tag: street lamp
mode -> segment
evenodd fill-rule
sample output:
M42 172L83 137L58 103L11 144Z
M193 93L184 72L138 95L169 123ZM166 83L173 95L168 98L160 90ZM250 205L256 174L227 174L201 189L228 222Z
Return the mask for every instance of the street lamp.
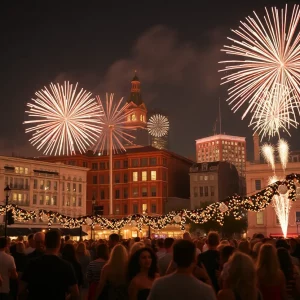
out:
M96 215L95 214L95 208L96 200L93 194L92 201L92 216ZM93 239L93 230L94 230L92 225L91 228L91 239Z
M8 212L7 208L10 194L11 190L9 186L10 185L7 185L4 190L6 196L5 207L5 238L7 238L7 228L8 216Z

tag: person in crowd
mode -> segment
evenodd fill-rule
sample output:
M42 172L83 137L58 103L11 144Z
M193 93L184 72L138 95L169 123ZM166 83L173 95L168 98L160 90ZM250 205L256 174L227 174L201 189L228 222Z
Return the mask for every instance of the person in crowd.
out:
M120 238L118 234L114 233L110 235L109 238L108 244L110 252L118 243L119 245L120 239Z
M108 261L103 268L100 276L100 280L96 290L96 295L95 299L114 300L125 300L128 298L128 294L127 290L128 288L126 271L128 262L128 253L125 247L121 244L117 244L112 250Z
M164 239L160 238L161 239L158 239L156 244L157 246L157 250L156 254L158 260L159 259L165 255L166 253L166 249L164 247Z
M264 300L283 300L287 298L285 280L283 272L280 269L279 261L278 259L276 250L274 246L270 244L264 244L261 248L258 257L256 265L257 272L258 278L258 286L260 290Z
M218 300L262 300L261 294L257 288L257 279L255 267L251 257L241 252L235 252L230 258L228 262L229 267L227 271L226 277L224 279L224 287L218 293Z
M35 249L34 234L32 233L28 235L28 246L25 250L25 255L27 255L33 252Z
M81 269L83 276L83 280L82 291L83 295L85 295L88 288L88 282L86 274L87 274L87 268L91 260L90 254L86 247L85 243L81 242L77 245L76 252L76 256L79 263L81 267ZM84 298L84 296L81 297Z
M239 251L248 255L250 255L250 245L248 241L246 240L241 240L238 246L238 249Z
M82 289L83 283L83 275L82 271L81 266L76 256L75 248L73 244L69 243L66 243L62 251L62 259L69 262L72 266L74 270L76 279L77 279L77 284L80 290L81 287Z
M192 241L191 234L189 232L185 232L183 235L183 239L186 240ZM200 249L196 248L196 255L199 255L201 253Z
M99 244L96 249L96 259L90 262L87 268L87 279L89 283L88 300L94 300L96 291L96 288L98 284L100 279L100 275L103 268L109 258L109 253L108 246L105 244Z
M158 267L160 276L164 276L172 260L172 248L174 241L174 239L172 238L166 238L164 241L164 248L166 252L166 254L158 260Z
M130 258L128 265L128 276L130 284L129 287L129 300L146 300L148 296L153 283L154 279L158 277L157 262L157 258L152 249L146 247L136 251Z
M79 300L79 291L76 278L75 273L70 263L67 262L58 257L60 249L61 236L59 231L55 230L48 230L45 236L45 246L46 248L45 255L40 256L30 261L28 266L25 269L21 279L19 292L21 296L28 289L28 299L37 300L43 299L44 300L65 300L67 294L70 300Z
M16 279L19 277L18 276L14 259L11 255L7 254L7 244L8 246L7 239L4 237L0 237L0 279L1 277L0 284L0 299L3 300L9 300L10 286L10 279Z
M283 273L285 278L286 286L288 297L289 300L296 299L300 299L300 276L298 268L294 265L293 265L291 257L287 249L285 248L278 248L277 251L277 255L279 260L280 268Z
M278 239L276 242L276 246L277 250L279 248L283 248L287 249L290 254L291 252L291 247L285 239ZM299 261L297 257L291 256L291 258L293 265L298 266L299 266Z
M142 242L136 242L133 244L132 245L130 249L129 254L130 257L138 250L145 247L144 243Z
M198 265L201 269L202 265L202 263L206 270L214 288L217 293L219 289L217 274L219 274L217 272L220 268L220 254L217 250L217 248L219 244L219 234L216 232L209 232L206 243L208 247L208 250L198 255Z
M45 234L42 232L38 232L34 234L34 238L35 250L28 254L27 256L28 260L30 260L39 257L43 255L45 251L45 244L44 246L45 240Z
M236 250L234 247L230 246L225 246L220 252L220 268L216 273L218 279L219 287L220 288L224 287L223 286L224 279L224 275L228 273L228 268L229 266L228 261L232 255L233 255Z
M170 299L175 300L190 299L215 300L216 298L215 294L212 288L208 285L195 278L193 274L193 271L196 265L196 248L194 242L187 240L180 240L175 242L173 248L173 259L177 267L176 271L169 275L159 278L155 280L149 294L148 300L163 300Z

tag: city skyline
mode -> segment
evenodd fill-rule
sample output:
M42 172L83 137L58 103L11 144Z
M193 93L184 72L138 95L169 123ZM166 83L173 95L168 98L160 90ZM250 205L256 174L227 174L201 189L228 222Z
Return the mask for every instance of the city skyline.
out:
M278 5L280 1L255 1L242 7L234 6L237 1L219 5L216 11L212 4L204 3L201 10L192 11L196 1L191 1L189 7L172 6L168 15L166 3L159 3L164 17L157 16L154 3L139 9L138 17L128 21L121 13L122 5L117 6L116 13L119 17L117 22L108 19L111 8L109 4L101 6L93 5L89 6L74 4L72 8L62 5L59 11L44 4L34 5L29 1L25 4L7 4L3 12L5 46L1 49L4 69L0 87L3 99L0 105L3 116L0 121L3 129L0 138L1 154L12 154L28 156L41 155L29 143L22 124L25 119L25 105L33 97L35 92L52 82L61 82L68 80L73 83L79 82L80 86L96 95L104 96L106 92L115 92L117 97L127 97L130 92L130 82L136 68L140 79L143 98L148 108L166 111L172 125L170 132L171 151L195 159L194 140L213 135L215 122L218 117L219 98L221 103L222 133L247 137L247 159L252 159L252 129L248 128L247 120L241 121L241 115L233 114L225 100L227 95L226 87L221 87L218 62L223 57L220 50L230 32L230 28L238 26L239 22L254 11L263 12L265 6L277 5L281 9L284 4ZM292 138L287 138L293 151L300 148L300 143L295 137L296 130L291 130ZM231 8L231 14L222 13L229 4ZM133 12L139 8L127 4L128 8ZM206 16L209 11L215 17L211 20ZM102 17L96 19L98 11ZM119 28L120 24L124 25L121 32ZM121 36L126 32L126 38ZM182 18L178 19L180 13Z

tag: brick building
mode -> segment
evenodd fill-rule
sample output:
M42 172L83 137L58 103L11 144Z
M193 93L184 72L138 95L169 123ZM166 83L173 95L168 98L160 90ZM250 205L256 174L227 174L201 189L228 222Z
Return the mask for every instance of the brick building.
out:
M169 197L189 198L189 169L193 162L188 159L166 150L160 150L150 146L144 147L136 147L128 148L126 153L117 154L113 156L113 211L115 217L120 217L132 214L163 214L164 201ZM108 215L109 211L109 155L98 156L90 152L83 155L78 155L66 157L40 157L40 159L52 162L61 162L65 164L80 166L89 168L87 179L87 205L86 210L88 214L92 213L92 200L94 200L99 214Z

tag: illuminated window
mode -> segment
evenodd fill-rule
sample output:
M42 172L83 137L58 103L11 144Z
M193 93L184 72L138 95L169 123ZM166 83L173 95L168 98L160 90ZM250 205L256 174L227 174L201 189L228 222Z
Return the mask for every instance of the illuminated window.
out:
M263 225L264 223L264 212L262 211L258 212L256 214L256 221L257 225Z
M23 174L24 172L24 168L22 167L20 167L20 174Z
M142 181L147 181L147 171L142 171Z
M204 176L204 180L207 181L208 180L208 176Z
M19 173L19 167L15 167L15 173Z
M147 213L147 204L142 204L142 211L143 213Z
M47 195L45 197L45 203L46 205L50 205L50 197L51 196Z
M28 174L28 168L25 168L25 174Z
M157 180L156 171L151 171L151 180Z
M138 181L138 172L133 172L133 181Z
M140 121L143 121L143 115L140 115Z
M136 115L134 113L131 117L131 119L132 121L136 121Z

